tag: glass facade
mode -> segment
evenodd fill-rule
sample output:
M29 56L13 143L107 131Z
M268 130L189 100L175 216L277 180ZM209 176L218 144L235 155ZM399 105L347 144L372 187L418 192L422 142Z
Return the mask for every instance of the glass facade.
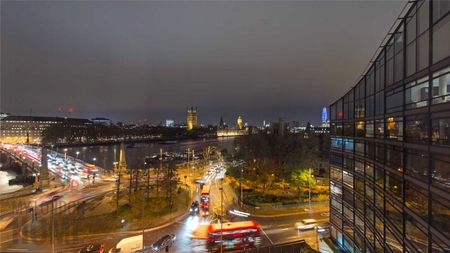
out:
M405 16L399 20L365 74L353 88L330 106L331 120L330 189L330 218L332 239L346 252L450 252L450 13L450 0L422 1L409 1Z

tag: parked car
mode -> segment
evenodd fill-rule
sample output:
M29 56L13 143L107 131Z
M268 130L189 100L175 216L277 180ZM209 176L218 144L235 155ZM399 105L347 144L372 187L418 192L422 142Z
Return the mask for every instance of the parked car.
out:
M104 245L102 244L89 244L78 251L78 253L103 253L104 249Z
M154 243L153 242L152 247L153 251L159 252L159 251L167 249L171 247L176 238L177 237L173 234L169 234L164 236Z
M316 224L317 226L317 221L314 219L304 219L299 222L298 221L295 225L298 230L307 230L315 228Z

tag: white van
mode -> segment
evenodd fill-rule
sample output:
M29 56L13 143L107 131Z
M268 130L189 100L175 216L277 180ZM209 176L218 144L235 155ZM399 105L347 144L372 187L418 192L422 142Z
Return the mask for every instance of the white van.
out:
M143 235L138 235L131 237L125 238L118 242L115 248L113 248L108 252L111 253L134 253L138 251L143 250Z

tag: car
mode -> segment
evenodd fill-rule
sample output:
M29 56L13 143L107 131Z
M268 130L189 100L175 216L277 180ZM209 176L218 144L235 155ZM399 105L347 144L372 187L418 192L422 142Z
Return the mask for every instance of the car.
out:
M326 222L316 226L315 228L317 232L319 238L328 238L330 235L330 223L328 222Z
M159 240L152 244L152 250L156 252L158 252L162 250L165 250L172 246L173 242L175 241L176 237L174 234L169 234L160 238Z
M198 201L194 201L194 203L193 201L189 210L190 215L197 215L199 212L199 203Z
M209 214L209 208L208 206L204 206L201 208L201 212L200 213L202 217L207 217Z
M304 219L299 222L298 221L295 225L298 230L305 230L314 229L317 224L317 220L313 219Z
M104 251L104 245L102 244L92 244L88 245L79 250L78 253L103 253Z

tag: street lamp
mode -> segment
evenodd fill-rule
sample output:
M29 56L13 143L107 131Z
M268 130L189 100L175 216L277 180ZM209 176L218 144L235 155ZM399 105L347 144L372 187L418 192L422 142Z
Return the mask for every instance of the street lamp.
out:
M67 153L68 149L66 148L64 148L63 152L64 150L64 161L66 164L67 158Z
M78 161L78 157L80 153L79 151L76 151L76 157Z
M314 177L311 172L311 168L307 169L309 170L308 180L309 196L309 211L311 211L311 181L313 177L314 179Z
M243 180L243 170L244 172L243 168L241 168L241 172L240 185L240 205L242 209L243 207L243 184L242 186Z

